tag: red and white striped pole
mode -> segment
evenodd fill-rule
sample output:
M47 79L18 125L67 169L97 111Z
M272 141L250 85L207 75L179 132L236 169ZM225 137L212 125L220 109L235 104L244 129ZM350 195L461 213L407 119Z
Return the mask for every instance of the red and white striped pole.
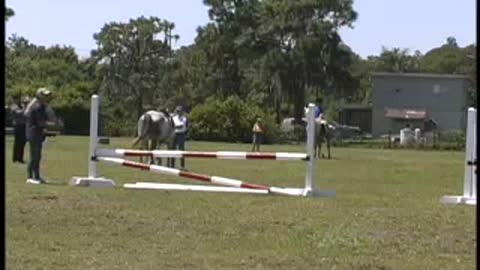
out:
M276 160L299 161L309 161L309 155L305 153L272 152L248 152L226 151L209 152L191 151L163 150L155 150L151 151L145 150L115 149L96 149L95 156L104 157L132 157L149 156L153 158L201 158L224 159L238 159L242 160L249 159Z
M97 160L106 162L112 164L120 165L128 167L135 168L143 170L148 170L156 173L180 177L206 182L210 182L214 184L225 186L250 189L265 190L272 194L295 195L299 195L298 193L287 190L283 188L273 187L268 186L249 183L234 179L221 177L217 176L211 176L195 173L189 172L167 167L136 162L122 159L118 158L102 157L97 157Z

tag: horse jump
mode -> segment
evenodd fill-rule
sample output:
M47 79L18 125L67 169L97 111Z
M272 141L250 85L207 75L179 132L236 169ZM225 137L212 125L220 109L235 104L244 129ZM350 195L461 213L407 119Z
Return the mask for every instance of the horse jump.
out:
M441 202L447 204L459 204L476 205L477 197L477 152L477 146L476 133L477 123L476 108L469 108L468 111L467 125L466 142L466 160L465 164L464 185L463 196L446 196L442 197Z
M91 97L90 130L89 165L87 177L72 177L71 185L95 187L115 187L115 182L111 179L100 177L96 163L100 161L110 164L130 167L162 174L187 178L211 183L221 186L209 186L174 184L152 183L139 182L134 184L125 184L123 188L140 189L183 190L219 192L231 192L257 194L276 194L300 196L333 197L336 192L319 190L315 182L315 155L314 151L315 137L314 106L309 106L307 117L308 122L307 129L307 138L306 153L288 153L284 152L268 153L258 153L230 151L207 152L189 151L154 150L150 151L125 149L103 149L98 147L98 116L99 98L96 94ZM123 159L119 157L138 157L140 156L170 158L203 158L226 159L242 159L304 161L306 165L305 188L289 188L277 187L248 183L239 180L216 176L209 176L156 165L145 164Z

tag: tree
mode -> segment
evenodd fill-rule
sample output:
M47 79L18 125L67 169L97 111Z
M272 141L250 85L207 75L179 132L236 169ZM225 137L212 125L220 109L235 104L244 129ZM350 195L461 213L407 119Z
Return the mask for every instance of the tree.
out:
M13 9L8 7L5 7L5 20L6 22L12 17L16 14L15 13Z
M143 113L145 104L152 106L156 96L169 96L168 88L159 89L169 59L172 55L172 39L178 39L178 35L172 34L174 23L154 17L146 18L142 16L127 23L120 23L114 22L106 24L99 33L94 34L98 48L92 52L92 56L100 63L99 74L103 82L102 88L106 90L105 95L117 98L119 96L126 97L118 104L127 108L132 108L135 113L130 115L137 118Z
M446 45L452 47L458 47L457 41L456 41L455 37L450 36L450 37L447 38L447 42Z
M20 94L33 96L39 87L48 87L52 89L54 93L54 98L51 104L54 109L60 117L64 120L65 126L65 132L69 134L88 134L89 98L95 88L92 79L86 72L87 66L83 63L79 61L74 49L68 46L60 46L56 45L50 47L38 46L29 42L26 38L17 35L13 35L7 39L5 55L6 57L6 87L7 91L6 95L7 99L16 94Z
M251 66L247 65L240 70L239 65L246 62L258 68L257 73L264 74L262 88L276 95L285 96L287 101L293 104L295 117L299 122L303 115L303 106L305 105L307 89L312 87L327 88L334 78L342 73L338 70L339 66L327 68L340 53L338 49L341 41L336 30L343 26L350 26L356 18L356 14L352 8L352 1L348 0L324 1L315 0L293 1L223 0L208 0L204 1L210 8L209 14L212 21L209 32L223 43L218 43L216 55L223 56L223 60L232 65L231 74L236 76L235 80L241 79ZM279 88L278 92L271 89Z
M419 68L419 64L418 60L419 60L417 56L413 56L409 54L409 49L393 48L391 51L384 47L380 56L376 59L377 65L376 69L380 71L391 72L417 72Z

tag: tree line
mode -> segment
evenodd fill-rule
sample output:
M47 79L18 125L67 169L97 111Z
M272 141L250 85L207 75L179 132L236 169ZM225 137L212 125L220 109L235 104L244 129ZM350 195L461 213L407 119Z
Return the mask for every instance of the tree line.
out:
M66 134L88 134L89 95L96 93L102 97L102 131L111 136L133 135L137 118L147 109L173 109L178 103L190 111L193 138L243 141L248 139L250 126L256 117L266 118L271 139L278 135L278 125L284 117L294 117L299 123L303 115L303 106L317 97L323 97L330 119L336 119L338 108L345 104L370 104L372 89L370 74L375 71L465 74L471 78L470 103L476 105L476 45L459 47L454 37L447 37L446 42L424 54L400 48L384 48L379 55L362 58L340 39L338 32L341 27L352 27L357 17L350 0L321 1L317 0L290 1L283 0L203 0L208 9L209 22L197 28L197 35L192 45L174 49L174 44L180 37L175 31L175 23L156 17L138 17L125 22L108 22L92 36L98 45L86 59L80 59L72 46L58 46L46 47L33 44L25 37L14 35L8 37L5 45L6 67L6 100L20 93L32 95L37 88L46 86L55 90L55 98L52 103L53 108L64 120ZM12 9L7 8L5 21L16 15Z

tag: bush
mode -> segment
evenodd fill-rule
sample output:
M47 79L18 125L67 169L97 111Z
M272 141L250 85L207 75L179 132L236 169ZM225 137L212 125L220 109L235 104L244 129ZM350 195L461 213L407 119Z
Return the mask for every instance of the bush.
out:
M89 115L90 113L90 109L88 105L82 103L78 103L68 104L64 103L52 107L56 115L61 118L64 124L63 131L65 134L72 135L88 135L89 133L90 119Z
M99 133L103 136L114 136L112 137L123 136L132 137L136 136L137 130L137 123L138 119L136 113L132 113L132 111L127 108L124 103L119 102L116 100L106 98L101 101L102 105L100 109L99 127L100 127Z
M466 139L466 135L465 132L456 130L451 130L449 131L445 131L437 132L436 137L436 141L440 144L446 144L455 145L459 148L465 148Z
M307 134L306 133L306 123L302 122L304 123L292 123L291 126L292 128L288 130L284 130L281 137L283 141L287 141L291 143L305 142Z
M216 141L235 142L240 142L244 143L251 142L252 136L252 127L257 117L262 117L265 128L265 132L264 143L271 143L278 142L281 134L278 126L275 122L275 116L271 113L262 111L259 107L253 104L246 103L236 96L233 96L223 101L211 98L206 101L205 104L197 106L192 110L189 116L190 126L189 137L194 140Z

